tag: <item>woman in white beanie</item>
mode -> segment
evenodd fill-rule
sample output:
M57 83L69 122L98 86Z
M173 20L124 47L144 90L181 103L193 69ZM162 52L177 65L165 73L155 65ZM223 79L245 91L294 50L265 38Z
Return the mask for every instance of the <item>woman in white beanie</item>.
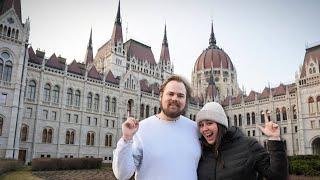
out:
M199 111L196 117L196 121L198 125L201 136L200 140L202 145L202 156L199 162L198 169L198 180L224 180L247 179L245 180L257 179L262 176L268 179L287 179L288 175L288 163L284 145L280 138L280 130L277 124L276 124L271 121L265 123L265 127L258 126L261 131L268 137L268 151L264 148L261 145L256 139L245 136L238 127L228 127L228 121L225 113L221 105L215 102L209 102Z

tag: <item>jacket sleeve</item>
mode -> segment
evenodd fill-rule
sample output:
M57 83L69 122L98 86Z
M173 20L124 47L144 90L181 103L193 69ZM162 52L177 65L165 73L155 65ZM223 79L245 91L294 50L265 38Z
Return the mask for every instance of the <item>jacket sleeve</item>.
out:
M113 159L112 166L114 174L117 179L122 180L130 179L134 173L136 169L140 166L142 159L142 149L141 144L137 137L134 136L133 140L127 142L126 143L122 137L118 142L116 148L113 152Z
M264 148L256 141L254 141L251 147L252 147L252 152L254 156L255 162L254 167L259 173L260 174L268 179L279 180L286 180L288 177L288 161L284 146L284 143L281 141L270 141L269 139L268 144L268 149L269 153L267 152L265 148Z

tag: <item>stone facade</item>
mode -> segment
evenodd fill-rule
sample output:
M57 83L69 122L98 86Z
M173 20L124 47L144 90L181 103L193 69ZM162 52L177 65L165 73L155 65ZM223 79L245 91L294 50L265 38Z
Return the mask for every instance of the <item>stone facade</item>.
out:
M93 56L92 33L85 53L84 63L75 61L67 64L65 59L54 54L48 55L39 50L35 50L28 44L29 34L29 20L22 22L20 1L4 0L0 4L0 158L18 158L27 162L38 157L101 157L106 162L112 162L112 152L121 134L121 124L128 115L141 119L159 112L159 86L164 79L174 73L174 67L169 52L166 28L164 34L160 56L157 63L150 47L136 40L131 39L123 43L120 10L119 4L111 38ZM263 145L266 139L256 127L256 124L263 124L262 113L269 113L271 118L280 124L283 139L286 140L288 155L299 154L319 154L320 135L320 73L319 69L320 53L320 46L316 45L307 49L303 65L297 74L295 82L287 85L282 84L274 88L267 88L261 93L252 91L246 96L238 87L236 70L227 54L217 46L212 27L208 48L198 58L192 74L192 85L194 92L185 115L194 120L197 112L205 102L218 101L223 105L228 115L230 125L240 126L245 134L256 137Z
M307 154L320 154L320 62L320 45L316 44L307 48L303 65L296 74L295 82L291 84L281 84L277 87L266 87L261 93L252 91L247 95L238 88L236 71L228 55L216 45L216 41L212 29L208 48L204 50L196 61L192 75L192 86L195 91L194 98L197 102L204 103L214 101L221 103L225 110L229 120L229 126L237 126L241 128L246 135L255 137L259 142L265 146L267 138L255 125L264 125L264 113L268 113L269 118L279 124L281 129L281 137L286 143L287 151L288 155Z
M150 47L132 39L124 43L122 39L122 31L119 5L113 32L109 41L99 48L95 58L93 58L92 47L92 33L90 37L84 63L73 61L68 65L63 57L58 57L54 54L48 57L41 51L28 46L29 26L29 19L24 24L17 14L21 14L20 9L14 6L9 6L5 9L1 9L0 23L0 53L1 57L0 64L1 73L0 84L0 158L18 158L28 162L37 157L101 157L106 162L112 162L112 152L121 134L121 123L127 118L128 114L141 120L160 111L159 98L159 87L163 80L174 73L173 65L170 59L166 30L165 30L159 62L156 62ZM199 106L195 104L190 104L185 116L194 118ZM14 1L7 0L3 4L14 3ZM16 31L20 32L16 37Z

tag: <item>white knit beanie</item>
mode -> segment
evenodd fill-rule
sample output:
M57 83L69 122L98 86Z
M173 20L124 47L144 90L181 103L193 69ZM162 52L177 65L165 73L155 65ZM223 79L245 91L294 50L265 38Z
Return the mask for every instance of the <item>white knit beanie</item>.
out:
M200 121L204 120L208 120L213 121L222 125L228 128L228 121L225 113L224 110L220 104L215 102L209 102L204 105L202 109L198 112L196 116L196 121L198 125Z

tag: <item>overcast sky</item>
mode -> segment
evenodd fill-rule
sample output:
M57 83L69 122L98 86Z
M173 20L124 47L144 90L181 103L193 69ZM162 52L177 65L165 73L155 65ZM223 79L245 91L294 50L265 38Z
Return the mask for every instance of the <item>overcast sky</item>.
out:
M223 49L230 57L237 70L239 88L245 87L247 94L251 90L261 91L270 83L273 88L281 83L290 83L295 81L295 73L303 62L306 44L320 44L320 9L320 1L316 0L184 0L121 0L121 10L123 33L123 37L128 40L131 38L151 46L155 58L158 62L163 36L164 26L166 22L168 40L171 59L175 66L175 73L183 75L190 80L193 67L196 60L203 50L209 46L210 24L213 20L214 30L217 41L217 45ZM110 39L116 15L118 0L22 0L22 13L23 19L30 18L31 24L30 37L29 41L34 49L45 50L47 58L54 53L65 57L69 63L74 59L78 61L83 61L85 54L91 26L93 30L93 41L94 55L99 47Z

